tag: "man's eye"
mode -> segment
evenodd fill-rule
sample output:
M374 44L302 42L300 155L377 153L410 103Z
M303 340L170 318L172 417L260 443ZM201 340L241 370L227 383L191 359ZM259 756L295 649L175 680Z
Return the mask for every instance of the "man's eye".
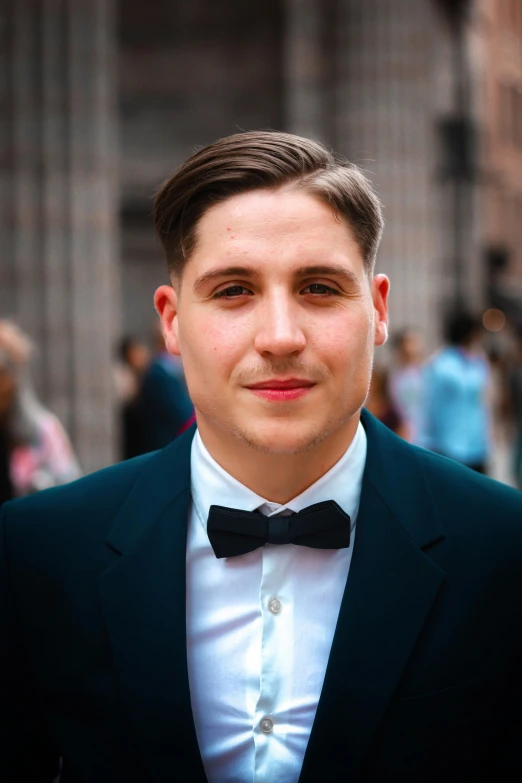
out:
M250 294L251 292L243 286L236 285L230 286L218 292L214 296L214 298L236 298L245 294Z
M330 295L339 293L335 289L323 284L311 284L304 288L302 293L310 293L316 295Z

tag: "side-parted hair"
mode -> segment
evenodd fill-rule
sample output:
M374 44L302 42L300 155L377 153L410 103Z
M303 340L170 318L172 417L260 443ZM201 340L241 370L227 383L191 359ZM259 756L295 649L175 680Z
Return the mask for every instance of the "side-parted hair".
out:
M269 131L253 131L231 135L203 148L190 157L159 189L154 200L154 222L156 234L164 247L170 274L178 278L196 246L198 223L208 209L230 197L255 190L292 186L316 197L332 207L339 218L347 222L361 251L367 275L372 274L384 224L381 204L369 181L358 167L341 159L320 143L288 133Z

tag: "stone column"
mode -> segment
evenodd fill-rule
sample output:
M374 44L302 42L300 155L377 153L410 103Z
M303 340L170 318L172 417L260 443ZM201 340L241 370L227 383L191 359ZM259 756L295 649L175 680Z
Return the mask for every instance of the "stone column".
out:
M327 49L330 16L334 9L334 0L285 0L284 5L285 16L283 64L285 127L286 131L329 143L331 110L330 104L331 86L330 72L331 54Z
M440 299L444 276L441 266L436 190L437 167L435 121L432 100L433 73L439 66L438 48L442 34L430 2L403 0L338 0L335 55L337 59L335 134L335 145L342 154L365 169L383 201L386 225L376 270L389 274L391 281L391 331L412 325L422 331L429 346L433 346L438 336Z
M37 387L44 402L60 417L70 434L85 472L113 462L115 435L112 382L112 356L119 323L119 280L116 103L115 97L116 47L114 0L4 0L1 7L0 88L0 198L1 242L0 315L13 318L31 335L38 347L38 360L35 369Z

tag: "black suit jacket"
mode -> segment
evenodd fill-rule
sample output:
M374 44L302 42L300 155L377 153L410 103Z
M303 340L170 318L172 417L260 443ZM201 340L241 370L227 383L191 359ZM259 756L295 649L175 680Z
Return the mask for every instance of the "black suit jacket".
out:
M443 781L446 776L463 781L520 781L522 773L520 721L522 629L522 495L441 457L410 446L363 412L368 449L353 557L317 712L299 783L365 783ZM190 492L189 458L193 429L163 450L101 471L77 482L4 505L1 523L0 615L2 727L0 733L0 779L9 783L25 780L49 783L55 774L57 755L63 756L63 783L205 782L191 711L185 635L185 548Z

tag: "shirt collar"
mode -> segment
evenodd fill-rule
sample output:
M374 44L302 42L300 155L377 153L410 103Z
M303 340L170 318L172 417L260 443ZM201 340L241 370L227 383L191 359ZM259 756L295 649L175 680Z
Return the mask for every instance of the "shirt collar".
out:
M249 511L259 509L269 516L286 510L297 512L310 505L332 499L350 516L353 529L358 511L367 450L367 437L360 421L355 436L347 450L335 465L302 493L284 505L273 503L258 495L235 479L214 460L206 448L198 432L194 436L191 449L191 490L192 498L198 517L205 526L211 504Z

